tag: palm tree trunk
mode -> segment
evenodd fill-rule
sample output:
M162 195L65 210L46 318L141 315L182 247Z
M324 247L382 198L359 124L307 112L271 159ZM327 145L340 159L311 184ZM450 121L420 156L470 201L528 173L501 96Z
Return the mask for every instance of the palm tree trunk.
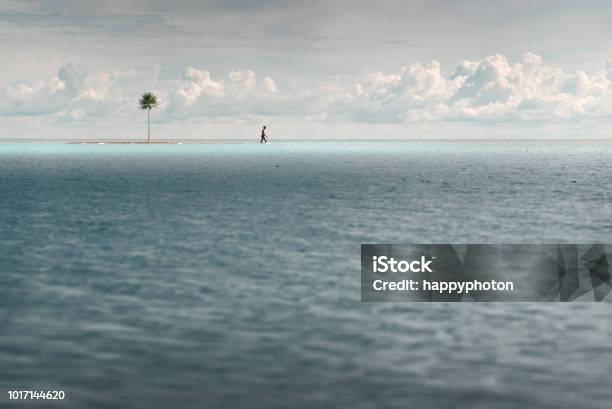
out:
M147 143L150 144L150 109L147 110L148 128L148 134Z

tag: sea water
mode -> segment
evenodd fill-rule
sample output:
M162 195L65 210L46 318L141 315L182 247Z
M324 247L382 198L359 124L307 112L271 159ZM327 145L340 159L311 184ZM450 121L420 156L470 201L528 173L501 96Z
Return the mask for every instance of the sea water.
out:
M612 309L608 303L528 304L425 304L360 302L360 243L612 243L612 143L596 141L457 141L355 142L295 142L260 144L204 144L158 145L0 144L0 388L68 390L74 408L488 408L610 408L612 403Z

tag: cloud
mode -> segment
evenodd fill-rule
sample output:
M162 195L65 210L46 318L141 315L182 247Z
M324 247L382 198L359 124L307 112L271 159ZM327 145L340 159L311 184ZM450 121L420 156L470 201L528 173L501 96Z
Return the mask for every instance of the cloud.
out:
M277 114L286 114L279 102L287 100L291 97L281 95L275 81L269 77L265 77L260 80L253 70L231 71L227 74L227 78L214 79L208 71L198 69L191 67L186 69L176 91L171 91L167 98L169 102L165 113L172 118L226 116Z
M314 119L329 122L384 123L403 123L453 121L467 121L484 123L504 121L511 122L558 121L600 117L612 114L612 88L608 66L605 71L589 73L583 71L569 72L544 64L541 57L533 53L525 53L519 61L511 62L502 54L491 55L478 60L461 62L450 75L446 75L437 60L427 64L415 63L389 73L379 71L369 74L365 80L352 86L330 82L311 88L303 86L283 93L269 76L260 81L253 71L230 71L227 80L213 80L208 72L189 68L182 79L186 82L177 92L171 106L184 117L191 114L204 116L227 115L254 115L264 113L270 115L283 115L298 119Z
M270 76L260 76L251 70L232 70L223 77L215 77L209 71L192 67L185 69L181 77L159 80L161 67L143 70L90 71L81 65L67 64L61 67L56 74L46 81L22 82L0 86L0 116L48 116L60 121L85 121L94 118L130 120L138 115L134 101L142 91L151 90L159 94L162 102L155 119L164 122L218 118L238 122L254 117L280 117L299 122L399 124L430 122L468 122L483 124L494 122L521 123L578 120L589 118L603 118L612 114L612 85L610 63L599 72L567 71L544 63L541 57L533 53L526 53L517 61L511 62L502 54L489 55L479 60L463 61L447 75L437 60L426 64L417 63L406 66L395 72L375 71L356 84L346 84L333 80L316 83L296 83L282 87Z
M399 122L464 120L471 121L489 121L494 120L521 121L575 119L612 114L601 106L609 106L612 99L612 90L608 71L589 73L583 71L566 72L559 68L544 65L540 56L532 53L524 53L520 62L510 63L504 55L499 54L488 56L476 61L463 61L450 76L444 76L436 60L427 65L415 64L402 68L398 73L387 73L377 72L370 75L364 83L355 85L354 100L345 102L343 109L355 111L354 119L358 121L360 117L384 122L394 119ZM363 116L364 109L369 115Z
M132 88L128 83L133 83L133 76L142 76L147 77L145 72L131 70L123 71L119 70L111 71L91 71L81 65L69 63L61 67L56 74L47 80L29 83L21 82L10 84L0 85L0 117L19 116L47 116L52 117L59 121L72 120L82 120L93 117L105 117L111 120L115 117L120 116L125 109L128 102L123 93Z

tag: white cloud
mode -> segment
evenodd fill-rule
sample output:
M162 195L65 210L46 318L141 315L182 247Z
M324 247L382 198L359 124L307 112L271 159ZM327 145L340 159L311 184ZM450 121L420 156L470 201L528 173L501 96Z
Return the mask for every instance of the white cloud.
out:
M264 77L262 81L264 91L269 94L278 94L279 92L278 88L275 82L272 78L268 77Z
M240 116L271 114L277 115L286 114L279 102L286 101L291 97L281 95L275 81L268 76L260 80L253 70L230 71L225 79L221 78L214 79L209 72L191 67L186 69L182 78L178 83L178 89L169 91L166 97L169 102L165 112L168 120L181 118L198 117L223 117L234 116L236 120L240 120Z
M209 72L200 70L190 67L185 72L183 78L187 85L184 86L176 92L177 99L188 106L193 104L201 97L209 96L212 97L223 97L225 93L225 88L223 83L212 80Z
M398 73L373 73L365 83L357 85L355 95L362 106L367 104L369 113L368 118L385 122L391 117L403 122L460 120L481 121L499 120L518 121L577 119L612 114L607 109L602 111L601 106L609 106L612 99L612 89L607 71L588 73L583 71L569 72L543 64L541 57L532 53L525 53L520 62L510 63L506 57L500 54L489 56L477 61L463 61L448 78L441 73L439 64L435 61L428 65L416 64L404 68ZM355 106L357 114L354 120L359 120L359 107ZM347 104L345 108L350 109L352 104Z
M112 115L123 100L121 88L117 85L118 73L104 72L91 72L79 65L67 64L59 69L57 74L46 81L39 81L32 83L25 83L9 84L0 86L0 116L43 116L50 115L60 119L73 119L80 120L88 116L105 115Z
M519 61L511 62L502 54L491 55L475 61L463 61L447 75L438 62L412 64L393 72L374 71L357 84L344 84L336 80L313 83L279 83L267 75L261 77L251 70L232 70L224 77L215 77L209 71L188 67L180 78L159 79L161 68L100 71L91 71L79 65L65 64L48 80L0 85L0 117L43 117L58 121L86 122L94 119L127 123L141 119L135 103L141 92L150 90L159 94L162 105L154 116L155 120L169 124L184 121L219 121L240 123L259 117L273 117L296 123L353 124L405 124L466 122L483 125L502 122L516 125L550 121L578 121L591 118L605 118L612 114L612 71L610 63L599 72L569 71L545 64L540 56L526 52Z

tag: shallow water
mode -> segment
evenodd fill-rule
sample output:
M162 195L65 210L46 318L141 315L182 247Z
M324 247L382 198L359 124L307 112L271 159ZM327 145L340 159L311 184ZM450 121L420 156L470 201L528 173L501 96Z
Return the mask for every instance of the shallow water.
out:
M612 144L607 142L417 142L303 142L267 144L134 145L0 144L0 376L0 388L45 386L70 390L73 408L305 408L318 407L363 408L609 408L612 397L612 332L610 304L454 304L360 303L360 243L573 243L612 242Z

